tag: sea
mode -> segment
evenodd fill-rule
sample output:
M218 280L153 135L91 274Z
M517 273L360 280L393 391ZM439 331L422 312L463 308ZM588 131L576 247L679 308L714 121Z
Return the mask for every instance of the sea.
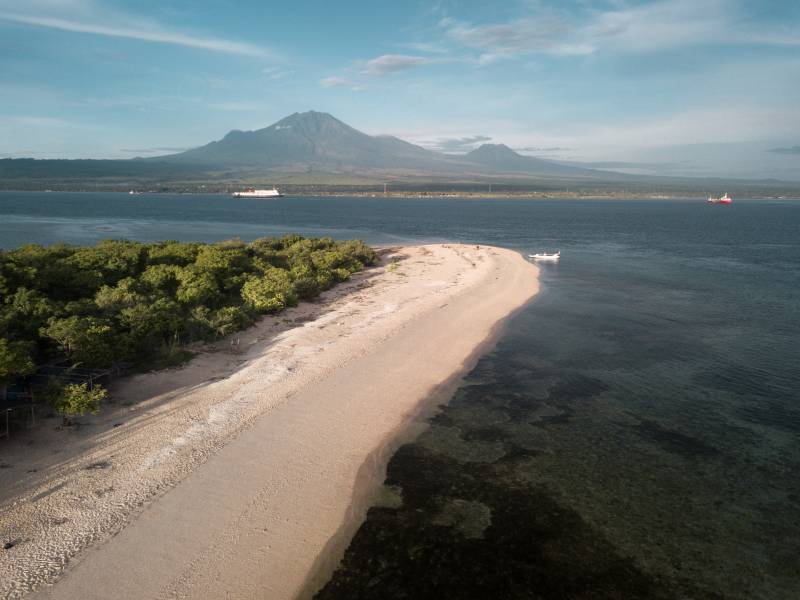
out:
M800 599L800 201L736 199L731 206L711 206L698 199L632 200L292 197L264 200L208 195L1 192L0 197L0 248L30 243L89 244L104 238L212 241L239 237L245 240L288 233L361 239L379 245L430 242L492 244L527 253L561 251L561 263L541 265L541 294L512 318L494 349L483 357L418 438L400 448L390 461L383 493L354 537L338 570L316 598L633 598Z

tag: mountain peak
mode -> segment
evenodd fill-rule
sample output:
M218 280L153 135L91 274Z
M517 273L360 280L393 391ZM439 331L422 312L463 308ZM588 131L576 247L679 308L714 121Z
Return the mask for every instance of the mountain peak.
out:
M284 118L266 129L283 129L295 127L307 133L318 133L326 130L337 129L339 130L351 128L328 113L315 111L301 112L303 113L296 112Z
M499 144L490 144L486 143L473 150L466 155L467 157L494 156L499 158L506 157L522 157L519 154L506 145L501 143Z

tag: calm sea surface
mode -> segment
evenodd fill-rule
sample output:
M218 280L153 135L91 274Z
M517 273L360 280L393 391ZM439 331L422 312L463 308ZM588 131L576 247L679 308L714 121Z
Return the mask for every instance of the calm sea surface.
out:
M387 243L410 241L457 241L504 246L524 252L562 250L562 264L542 266L542 294L516 317L495 350L483 358L425 434L400 450L390 462L385 501L374 508L349 549L343 565L319 598L800 598L800 202L739 200L732 206L708 206L701 201L521 201L432 199L286 198L275 200L234 200L221 196L194 196L57 193L0 193L0 248L29 243L90 243L108 237L213 241L238 236L244 239L294 232Z

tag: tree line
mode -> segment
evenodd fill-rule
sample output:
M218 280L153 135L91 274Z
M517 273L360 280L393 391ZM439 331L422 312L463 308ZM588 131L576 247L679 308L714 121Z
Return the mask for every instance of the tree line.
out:
M336 241L330 238L311 239L290 235L280 238L262 238L249 243L238 240L210 243L168 241L151 243L108 239L87 247L58 244L46 247L33 244L0 253L0 394L7 384L35 371L37 365L64 358L71 367L105 368L124 361L141 366L164 365L185 355L182 346L190 342L216 339L252 325L260 314L274 313L316 295L378 260L375 252L361 241ZM106 391L81 384L62 386L53 381L43 393L63 415L96 410Z

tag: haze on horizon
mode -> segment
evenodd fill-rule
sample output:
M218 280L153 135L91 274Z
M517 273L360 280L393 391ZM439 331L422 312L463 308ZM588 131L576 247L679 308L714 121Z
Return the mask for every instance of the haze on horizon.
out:
M504 143L524 154L640 173L800 179L800 3L792 1L684 0L573 2L514 0L495 7L475 0L389 3L307 1L292 3L223 0L162 2L121 0L0 0L0 157L77 158L125 158L172 153L222 138L230 129L260 129L293 112L313 109L327 112L370 134L391 134L435 150L462 154L485 142Z

